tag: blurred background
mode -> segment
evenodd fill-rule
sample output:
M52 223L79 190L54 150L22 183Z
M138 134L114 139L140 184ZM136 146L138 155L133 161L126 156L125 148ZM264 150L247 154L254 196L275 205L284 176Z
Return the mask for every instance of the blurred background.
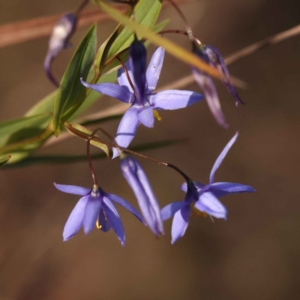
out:
M222 149L236 131L240 131L239 139L230 151L216 175L216 181L238 182L251 185L258 191L254 194L234 195L220 199L229 209L228 221L216 220L212 223L209 218L191 217L186 235L174 245L170 244L170 220L165 223L167 235L157 241L150 231L124 210L119 209L126 232L126 245L123 249L113 232L106 234L94 229L87 237L81 232L67 243L62 242L62 228L79 197L61 193L54 188L53 182L91 187L91 176L86 162L68 165L43 165L0 171L0 300L71 299L152 299L176 300L185 299L225 300L280 299L300 299L300 201L299 197L300 133L300 35L283 42L256 52L229 67L231 74L247 82L250 88L240 91L240 95L247 105L236 108L233 99L222 84L217 83L223 109L230 127L227 131L216 124L204 101L188 109L161 113L163 120L156 123L153 130L140 126L134 144L173 138L190 138L186 143L145 153L158 159L176 164L194 179L207 184L211 167ZM215 46L226 56L257 41L297 25L300 21L300 2L293 0L194 0L181 6L201 41ZM0 49L1 121L22 116L30 107L54 89L44 74L42 66L48 43L48 37L18 45ZM61 13L75 9L80 1L63 0L42 1L36 0L1 1L0 20L1 24ZM179 189L182 180L175 172L146 161L141 161L162 207L170 202L182 200L185 194ZM95 161L98 180L106 191L117 194L134 203L134 195L120 173L118 160ZM190 73L190 68L167 55L158 86L168 84ZM72 138L60 144L40 150L39 154L84 154L86 145L80 140ZM63 52L53 64L55 75L61 78L75 47ZM168 28L183 29L183 24L171 7L161 13L160 20L171 18ZM112 20L98 26L99 45L117 25ZM93 113L117 103L117 100L102 97L88 112ZM88 28L77 30L72 40L73 46L77 45ZM169 37L184 46L189 47L188 41L183 37L174 35ZM118 121L105 124L105 129L114 135ZM186 89L201 91L194 83Z

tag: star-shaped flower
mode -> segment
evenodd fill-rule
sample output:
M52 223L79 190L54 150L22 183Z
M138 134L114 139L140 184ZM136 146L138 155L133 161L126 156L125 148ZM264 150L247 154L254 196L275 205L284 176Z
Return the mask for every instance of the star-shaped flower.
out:
M116 195L104 192L101 188L96 185L91 189L78 186L54 184L57 189L66 193L83 196L78 202L71 213L64 227L63 236L64 241L68 240L78 233L81 227L83 227L84 233L87 234L96 226L106 233L112 227L121 243L123 247L125 243L125 235L123 225L117 210L113 203L114 202L122 206L134 215L142 222L142 218L135 208L128 202Z
M194 43L193 48L193 52L209 64L219 70L223 77L222 81L232 95L236 101L236 105L243 103L238 94L230 79L230 75L225 63L220 53L215 47L201 44L201 45ZM222 111L217 91L212 78L205 73L193 67L192 71L196 81L202 89L210 109L217 122L224 127L228 127L224 116Z
M158 80L160 76L164 58L164 50L161 46L155 51L151 59L148 69L146 67L146 50L142 42L136 40L132 44L129 50L130 57L129 61L126 65L130 79L133 84L133 88L128 79L126 72L121 68L118 72L118 81L119 85L111 83L91 84L82 81L83 85L105 95L111 96L123 102L132 104L124 115L118 127L116 139L115 139L119 146L126 148L133 139L140 123L149 128L154 127L154 110L174 110L184 108L193 104L199 101L204 97L200 94L192 91L167 90L156 93L154 91L157 85ZM114 148L114 157L118 156L118 151Z
M205 185L191 180L184 184L183 184L181 188L187 194L183 202L174 202L164 207L161 212L162 219L166 220L170 218L174 215L172 226L172 244L173 244L184 235L188 226L189 216L192 209L198 212L207 214L217 218L221 218L226 219L227 215L227 211L223 204L219 201L217 197L222 197L231 194L247 192L254 192L255 190L250 186L237 183L221 182L214 183L214 176L216 171L219 167L229 150L236 140L238 136L238 132L229 142L218 157L211 171L209 184Z

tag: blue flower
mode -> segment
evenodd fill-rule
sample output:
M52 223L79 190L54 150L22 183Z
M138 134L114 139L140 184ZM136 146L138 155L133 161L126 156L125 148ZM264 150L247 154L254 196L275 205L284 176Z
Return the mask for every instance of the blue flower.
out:
M61 51L69 46L69 40L73 34L75 30L77 22L77 17L71 13L63 15L60 19L55 25L52 32L49 42L49 46L47 54L44 63L44 68L48 77L54 85L58 86L59 84L53 76L51 70L51 64L53 60Z
M161 217L160 208L148 180L146 175L137 160L130 156L126 156L122 158L120 164L122 173L125 178L132 189L136 197L141 211L147 225L153 233L157 236L164 233L163 223Z
M189 216L192 209L201 214L207 214L217 218L221 218L226 219L227 215L227 211L223 204L219 201L217 197L222 197L231 194L247 192L254 192L255 190L250 186L237 183L221 182L214 183L214 176L216 171L219 167L229 150L236 140L238 136L238 132L229 142L218 157L211 171L209 184L205 185L191 180L184 184L183 184L181 188L187 194L183 202L174 202L164 207L161 212L162 219L166 220L170 218L174 215L172 226L172 244L173 244L184 235L188 226Z
M134 86L134 90L132 87L123 68L119 69L118 74L118 81L119 85L111 83L89 84L82 81L83 85L104 94L118 99L123 102L132 104L124 115L119 125L117 132L116 141L119 146L126 148L134 138L138 127L141 123L145 126L150 128L154 126L154 110L174 110L184 108L193 104L199 101L203 98L200 94L190 91L167 90L156 93L154 92L160 75L164 58L164 50L161 46L155 51L151 59L148 69L146 67L146 50L143 44L136 40L132 44L129 50L130 57L129 61L126 65L129 76ZM114 157L118 156L118 151L114 148Z
M230 75L221 54L215 47L206 45L199 45L193 44L193 52L209 64L217 69L223 76L222 81L229 91L233 96L237 104L243 103L238 94L235 88L230 80ZM205 73L195 68L192 68L193 74L196 81L202 89L210 109L217 122L221 125L227 129L228 125L225 120L221 107L217 91L212 79L212 78Z
M142 218L135 208L128 202L116 195L104 192L101 188L96 185L94 185L92 189L70 185L66 185L54 184L57 189L66 193L83 196L78 202L71 213L64 227L63 236L64 241L68 240L78 233L81 227L83 227L84 233L87 234L91 232L93 228L97 225L103 232L107 232L112 227L121 243L123 247L125 243L125 235L123 225L117 210L113 203L114 202L122 206L134 215L142 222Z

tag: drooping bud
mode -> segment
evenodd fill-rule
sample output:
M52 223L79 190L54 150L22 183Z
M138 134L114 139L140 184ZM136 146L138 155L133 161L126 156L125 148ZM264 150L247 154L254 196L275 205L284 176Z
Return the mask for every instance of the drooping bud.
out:
M146 223L149 227L152 232L157 236L164 233L164 229L159 206L146 175L137 160L130 156L126 156L122 158L120 164L122 173L125 178L132 189L137 199L137 201L141 210Z
M64 49L70 46L69 41L75 30L77 22L77 17L71 13L63 15L54 27L49 41L49 46L47 54L44 63L44 68L47 75L50 80L54 85L59 86L58 82L54 77L51 71L51 64L55 57Z
M145 93L147 89L146 70L147 70L146 63L147 54L146 49L143 43L136 38L135 39L130 46L129 50L130 62L130 67L132 71L136 93L137 100L141 103L143 103L145 95Z

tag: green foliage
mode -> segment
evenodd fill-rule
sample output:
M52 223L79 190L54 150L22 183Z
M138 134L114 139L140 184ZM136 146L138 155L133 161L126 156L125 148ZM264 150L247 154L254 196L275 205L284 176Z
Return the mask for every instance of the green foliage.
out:
M54 107L52 127L58 137L61 130L61 124L70 118L80 106L86 98L86 89L80 82L80 78L86 80L93 62L96 49L96 27L94 24L86 35L77 49L61 81L57 96Z

